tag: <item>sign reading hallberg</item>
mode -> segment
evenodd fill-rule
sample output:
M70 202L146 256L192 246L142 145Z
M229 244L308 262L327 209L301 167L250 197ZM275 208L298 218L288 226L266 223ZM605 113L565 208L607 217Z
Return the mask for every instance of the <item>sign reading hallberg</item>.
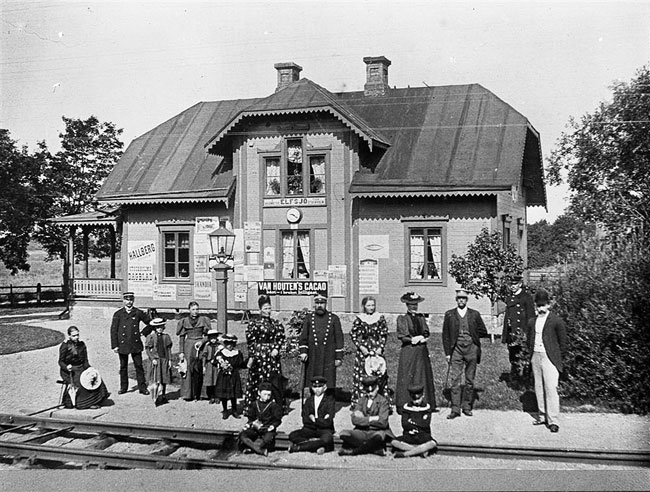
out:
M258 295L282 295L286 296L291 295L314 296L318 293L327 297L328 293L328 281L269 281L261 281L257 282L258 290Z

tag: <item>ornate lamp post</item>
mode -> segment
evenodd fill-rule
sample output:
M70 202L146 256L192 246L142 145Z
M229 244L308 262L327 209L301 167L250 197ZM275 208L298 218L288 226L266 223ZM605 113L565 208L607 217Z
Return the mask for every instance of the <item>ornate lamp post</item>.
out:
M220 227L209 234L210 244L213 257L210 261L210 266L215 272L215 277L217 284L217 329L222 333L227 333L227 288L228 272L231 268L225 261L232 259L232 255L235 238L235 234L220 224Z

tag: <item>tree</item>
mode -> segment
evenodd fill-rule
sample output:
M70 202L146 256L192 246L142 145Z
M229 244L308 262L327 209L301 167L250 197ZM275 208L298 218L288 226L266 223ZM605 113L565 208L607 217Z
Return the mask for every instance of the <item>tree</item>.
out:
M50 193L47 198L49 208L47 216L41 217L35 236L47 251L50 258L64 257L66 245L65 229L47 222L49 218L91 211L95 208L94 196L122 154L123 143L118 138L123 131L110 122L100 122L94 115L85 120L63 117L65 131L59 135L61 142L61 150L54 155L48 155L49 164L45 177ZM98 232L91 240L91 252L97 256L106 256L109 250L106 246L107 240L104 233ZM75 249L81 252L80 242Z
M463 256L452 255L449 271L450 275L455 278L456 282L477 298L487 296L493 304L501 297L510 283L513 276L523 273L523 260L518 254L514 246L509 244L506 248L502 247L503 239L499 232L490 233L487 228L483 228L473 243L468 246L467 253Z
M587 114L578 121L571 118L568 131L562 134L548 161L547 172L551 184L559 184L566 178L571 191L569 214L582 221L602 224L608 232L635 232L643 224L646 235L650 230L647 226L650 219L650 110L650 66L645 66L638 70L634 77L629 83L619 82L612 87L613 97L611 102L602 104L591 114Z
M561 261L567 260L576 249L579 239L585 234L590 235L594 234L594 228L572 216L564 214L558 217L553 224L549 224L545 219L528 226L528 268L541 268L554 265Z
M0 258L14 276L19 270L29 270L27 248L36 218L40 216L45 209L42 199L44 184L42 180L42 173L45 163L39 154L30 155L26 147L20 149L16 148L16 142L11 139L9 131L5 129L0 129L0 182L4 188L0 197Z

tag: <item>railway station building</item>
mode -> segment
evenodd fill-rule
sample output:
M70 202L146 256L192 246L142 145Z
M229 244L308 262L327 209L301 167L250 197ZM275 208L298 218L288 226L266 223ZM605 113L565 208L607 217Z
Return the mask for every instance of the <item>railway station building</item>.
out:
M363 91L332 92L300 74L303 68L294 63L276 63L276 91L260 98L199 102L132 141L96 196L107 212L100 217L67 218L69 226L110 225L121 237L121 267L112 279L73 279L76 301L99 300L95 283L113 281L104 298L118 298L121 291L134 291L138 307L185 308L192 299L208 310L216 308L216 291L208 234L222 224L235 233L234 256L228 282L228 309L257 309L258 292L271 292L275 310L290 311L312 305L307 293L326 287L331 311L339 313L358 312L363 296L375 296L380 312L397 313L405 311L399 296L412 290L426 298L419 310L437 316L454 306L454 291L458 286L447 270L452 253L463 254L482 228L502 232L504 242L514 244L523 258L527 256L526 206L547 206L539 134L526 117L480 84L396 88L389 85L390 60L382 56L364 58L366 77ZM470 305L489 315L489 301L471 299Z

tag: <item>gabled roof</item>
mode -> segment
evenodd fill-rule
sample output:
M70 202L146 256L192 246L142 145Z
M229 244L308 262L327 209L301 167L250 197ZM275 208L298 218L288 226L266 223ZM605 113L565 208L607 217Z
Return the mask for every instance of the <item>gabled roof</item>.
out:
M304 78L289 85L283 89L263 99L258 100L240 113L214 135L206 144L207 149L213 149L228 133L234 127L244 118L249 117L317 112L321 111L328 112L337 118L359 136L367 142L371 149L375 144L384 147L389 145L387 139L374 129L355 112L350 109L339 99L322 87L308 79Z
M354 176L349 192L362 196L402 196L406 193L424 194L426 190L433 193L472 194L482 191L510 190L513 185L519 186L524 168L524 151L527 141L539 140L536 132L525 117L479 84L392 89L384 97L364 97L362 92L337 93L337 97L389 140L390 145L373 170L363 169ZM541 171L542 161L539 153L537 162L527 164L527 172L539 169L532 181L526 182L529 205L546 205L546 200Z
M119 207L111 207L108 208L71 215L49 219L49 221L62 226L115 226L120 219Z
M356 196L457 195L492 194L522 185L526 188L527 205L546 205L539 135L526 118L479 84L397 89L389 89L384 96L367 97L361 92L331 93L308 79L302 79L265 98L198 103L133 141L96 195L99 202L119 204L169 203L219 201L227 203L235 186L231 163L215 150L226 142L225 138L243 118L325 112L333 115L368 143L370 150L363 149L362 168L354 175L349 191Z
M227 203L234 186L234 178L231 169L224 169L224 157L208 154L203 147L216 128L222 127L243 109L251 104L256 99L240 100L198 103L136 139L131 143L95 197L101 202L120 204L171 203L220 201Z

